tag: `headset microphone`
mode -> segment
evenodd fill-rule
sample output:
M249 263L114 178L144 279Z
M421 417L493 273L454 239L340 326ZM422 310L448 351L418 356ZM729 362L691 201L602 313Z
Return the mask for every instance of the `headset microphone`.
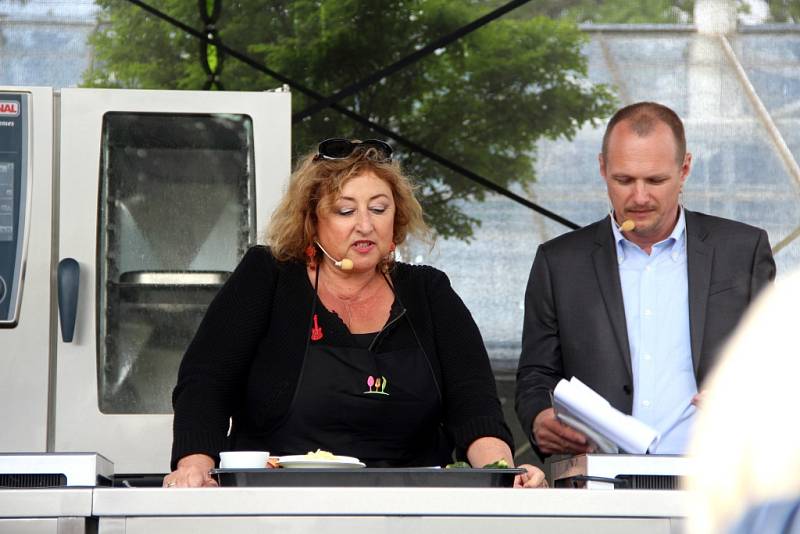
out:
M334 264L334 266L338 268L343 271L349 271L353 269L354 265L352 261L348 258L344 258L341 260L337 260L330 255L321 245L317 240L315 243L318 246L325 256L329 258Z
M620 226L620 230L624 232L629 232L635 230L636 225L634 221L630 219L626 219Z

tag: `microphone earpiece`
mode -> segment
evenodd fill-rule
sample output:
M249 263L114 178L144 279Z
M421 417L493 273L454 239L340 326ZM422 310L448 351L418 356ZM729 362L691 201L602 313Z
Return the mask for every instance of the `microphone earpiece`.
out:
M634 221L630 219L626 219L620 226L620 230L624 232L629 232L635 230L636 225Z
M337 260L330 255L321 245L317 240L315 243L318 246L325 256L329 258L334 264L334 266L338 268L343 271L348 271L352 270L354 266L353 261L348 258L344 258L341 260Z

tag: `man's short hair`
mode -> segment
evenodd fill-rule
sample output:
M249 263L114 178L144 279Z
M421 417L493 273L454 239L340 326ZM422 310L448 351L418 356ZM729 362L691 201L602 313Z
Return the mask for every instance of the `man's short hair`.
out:
M659 122L666 124L672 131L676 144L676 161L682 165L686 152L686 142L684 126L678 115L671 109L661 104L653 102L638 102L622 108L615 113L609 121L602 140L602 153L604 160L607 160L609 138L614 127L619 123L626 120L630 122L630 126L638 136L644 137L650 134Z

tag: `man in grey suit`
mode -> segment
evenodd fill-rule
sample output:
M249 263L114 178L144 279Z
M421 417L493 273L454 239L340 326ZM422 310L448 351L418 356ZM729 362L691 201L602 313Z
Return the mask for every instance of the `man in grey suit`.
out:
M539 455L588 452L592 448L584 435L556 420L549 395L561 378L576 377L607 399L613 406L653 426L661 435L657 453L684 453L703 380L714 362L715 353L758 292L775 277L775 265L765 231L745 224L686 210L679 203L680 192L691 168L692 155L687 152L683 123L670 108L646 101L622 108L612 117L605 132L599 163L613 211L606 218L542 244L536 253L526 292L522 347L517 376L516 410L523 427L528 431Z

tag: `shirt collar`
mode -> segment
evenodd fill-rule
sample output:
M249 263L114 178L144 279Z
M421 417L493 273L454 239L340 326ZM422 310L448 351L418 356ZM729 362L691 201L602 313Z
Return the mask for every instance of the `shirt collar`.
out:
M679 252L685 249L685 213L683 207L679 204L679 217L677 222L670 235L653 246L657 246L663 243L667 243L672 246L672 259L675 261L679 260ZM624 246L637 246L623 236L615 219L613 211L610 215L610 221L617 251L618 263L622 263L625 258Z

